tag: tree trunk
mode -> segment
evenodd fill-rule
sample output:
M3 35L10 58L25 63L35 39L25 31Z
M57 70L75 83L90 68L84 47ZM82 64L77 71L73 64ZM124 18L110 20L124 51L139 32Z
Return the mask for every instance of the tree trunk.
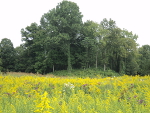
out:
M97 68L97 53L96 55L96 70Z
M106 65L104 63L104 72L106 69Z
M70 48L70 41L69 41L67 50L68 62L68 69L67 67L68 72L71 72L72 66L71 65L71 61Z
M107 63L106 58L106 50L105 48L104 55L104 72L106 69L106 61Z
M55 68L53 64L53 73L55 70Z

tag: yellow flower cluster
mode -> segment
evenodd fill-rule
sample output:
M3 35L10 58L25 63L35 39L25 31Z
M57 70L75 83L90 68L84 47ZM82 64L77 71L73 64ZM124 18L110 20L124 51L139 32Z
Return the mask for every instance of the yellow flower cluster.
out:
M36 110L33 112L37 112L44 113L42 112L47 113L51 113L50 110L51 109L55 109L53 108L49 105L50 102L48 96L47 98L48 93L45 91L41 98L40 102L36 101L35 102L37 103L36 107L41 108ZM38 103L39 103L39 104L38 105Z
M139 77L141 76L128 76L126 75L118 77L110 77L102 78L99 76L96 78L63 78L59 77L53 78L49 77L29 76L25 76L15 77L10 75L8 76L4 76L0 75L0 113L36 113L34 112L43 113L104 113L142 113L146 113L150 112L150 76Z

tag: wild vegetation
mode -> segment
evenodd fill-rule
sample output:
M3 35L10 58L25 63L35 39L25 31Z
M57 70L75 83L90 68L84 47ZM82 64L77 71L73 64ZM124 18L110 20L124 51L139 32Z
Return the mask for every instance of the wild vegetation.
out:
M116 72L120 74L135 75L139 74L142 75L146 75L150 74L149 68L150 66L150 45L145 45L138 48L138 44L136 42L138 36L127 30L119 28L114 20L110 19L104 19L99 23L89 20L85 22L81 21L83 16L78 7L76 3L68 1L63 1L54 8L50 10L46 13L42 15L39 26L37 23L31 23L31 25L21 29L22 39L23 43L18 47L14 48L11 40L7 38L3 38L0 44L0 71L5 72L21 72L34 73L45 74L56 71L61 70L68 70L69 73L71 73L73 69L94 69L92 68L98 69L102 71L111 70Z
M141 77L139 76L128 76L126 75L118 77L107 77L103 78L99 75L95 78L91 78L69 77L63 78L65 77L56 77L42 76L44 77L32 75L28 76L13 76L9 75L5 76L0 75L0 112L3 113L148 113L150 110L150 83L149 85L150 77L148 76Z
M82 21L82 15L76 3L64 0L54 8L42 15L39 26L37 23L31 23L31 25L21 29L21 32L23 44L18 47L14 48L11 40L7 38L3 38L0 43L0 113L79 113L150 113L150 83L149 85L150 77L148 76L150 73L150 45L144 45L140 48L136 42L138 36L127 30L119 28L114 20L105 18L99 23L89 20L85 22Z

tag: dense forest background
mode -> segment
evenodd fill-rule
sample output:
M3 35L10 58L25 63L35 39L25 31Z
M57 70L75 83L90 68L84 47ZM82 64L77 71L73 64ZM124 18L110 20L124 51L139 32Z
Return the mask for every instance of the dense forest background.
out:
M42 16L40 22L40 26L36 23L31 23L31 25L21 29L22 39L23 43L18 47L14 48L11 40L7 38L3 38L0 44L0 71L4 72L8 71L23 72L28 72L45 74L57 70L68 70L69 73L73 69L78 69L97 68L103 70L112 70L116 72L124 74L133 75L139 74L142 75L146 75L150 74L150 45L144 45L138 48L138 44L136 42L138 36L129 31L125 29L122 29L117 26L115 21L111 19L107 20L106 18L99 23L89 20L85 22L81 21L83 16L79 10L79 8L76 3L68 1L63 1L54 8L46 13Z

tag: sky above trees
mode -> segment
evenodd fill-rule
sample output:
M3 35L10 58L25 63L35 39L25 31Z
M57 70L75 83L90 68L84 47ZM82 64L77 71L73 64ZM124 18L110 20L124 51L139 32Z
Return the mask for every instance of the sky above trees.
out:
M147 20L150 20L149 12L150 10L149 4L149 0L97 0L87 1L79 0L69 0L75 2L79 6L80 10L80 12L82 12L84 22L87 20L92 20L99 23L105 18L109 19L110 18L115 21L118 27L128 29L126 30L131 31L139 36L139 37L137 41L140 45L141 46L145 44L150 44L149 38L150 38L149 30L150 22ZM38 23L39 25L41 17L45 13L46 13L53 8L57 6L57 4L61 2L62 0L32 0L21 1L19 0L6 0L4 1L0 1L0 16L1 14L0 29L1 33L0 34L0 40L4 38L8 38L9 39L13 42L14 46L14 47L18 46L22 43L21 40L21 28L24 28L34 22Z

